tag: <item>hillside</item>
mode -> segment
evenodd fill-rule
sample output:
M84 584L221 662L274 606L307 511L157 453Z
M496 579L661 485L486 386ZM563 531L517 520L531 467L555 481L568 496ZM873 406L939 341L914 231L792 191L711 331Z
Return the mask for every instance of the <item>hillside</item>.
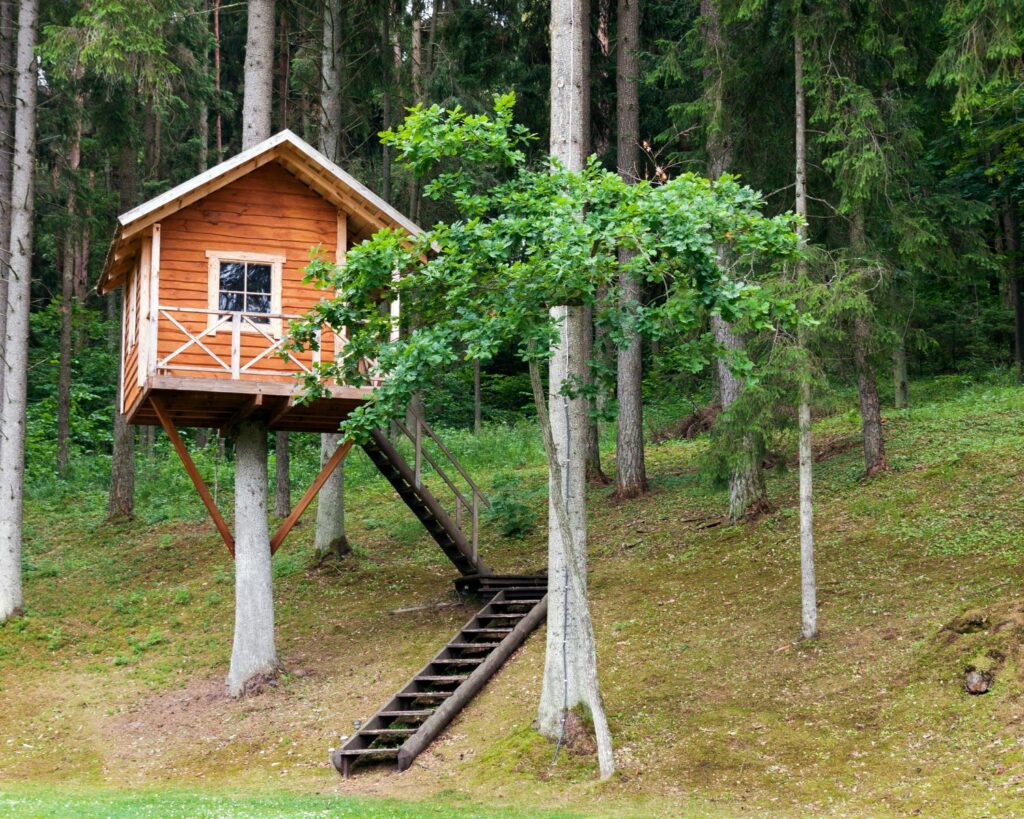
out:
M859 419L853 410L826 417L815 426L825 457L818 465L817 539L822 638L800 644L796 470L775 471L769 489L777 510L747 527L708 526L723 511L724 496L700 482L693 463L705 440L671 441L649 449L653 493L638 502L614 503L604 487L591 493L591 588L604 694L617 746L618 777L599 786L591 758L563 754L552 765L552 747L531 731L543 660L543 632L538 632L408 774L372 768L342 782L327 760L328 749L418 669L472 611L458 605L395 615L392 610L450 599L452 572L442 555L360 454L349 466L347 516L356 553L345 566L308 570L313 524L299 527L275 559L278 647L289 672L274 690L237 703L222 696L233 622L231 566L224 548L172 461L161 455L140 474L138 521L114 528L102 522L100 493L68 497L37 490L27 509L27 615L0 628L1 803L15 813L58 814L68 793L87 794L105 813L107 787L159 790L189 816L197 788L226 811L240 790L239 816L250 810L324 810L329 806L384 815L490 815L500 807L520 816L525 808L588 815L770 814L1003 814L1024 810L1024 683L1022 571L1024 416L1020 388L951 378L912 384L913 409L885 414L891 471L865 485L856 441ZM533 508L542 509L544 478L538 443L526 428L450 436L453 446L487 488L499 474L512 474ZM483 542L487 561L503 571L542 567L547 549L542 530L522 540L501 540L490 524ZM970 663L994 668L994 688L982 697L965 694L962 676ZM411 799L420 806L333 801L338 796Z

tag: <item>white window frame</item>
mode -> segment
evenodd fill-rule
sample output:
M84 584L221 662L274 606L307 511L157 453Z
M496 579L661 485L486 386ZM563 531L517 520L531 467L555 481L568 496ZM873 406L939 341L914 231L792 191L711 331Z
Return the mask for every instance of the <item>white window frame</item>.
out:
M282 255L229 250L206 250L208 262L208 309L212 311L208 317L208 327L212 327L218 319L219 309L220 277L220 267L222 263L229 262L265 264L271 266L271 305L270 312L273 316L282 314L282 275L286 256ZM271 318L268 325L270 333L276 338L280 338L282 333L282 318ZM242 332L257 333L261 331L244 322L240 328ZM229 331L228 327L222 325L221 330Z

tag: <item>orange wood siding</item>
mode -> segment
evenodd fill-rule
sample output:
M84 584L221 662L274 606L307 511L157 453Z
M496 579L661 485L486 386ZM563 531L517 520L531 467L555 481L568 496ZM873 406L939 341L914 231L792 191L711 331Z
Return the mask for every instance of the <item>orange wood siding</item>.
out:
M162 221L159 257L159 302L162 307L207 308L209 304L207 251L227 251L285 256L281 276L281 311L286 314L303 314L325 294L302 281L303 269L308 265L312 248L318 245L328 258L335 259L338 229L338 209L272 162ZM206 373L174 369L174 365L217 366L216 362L194 343L187 351L178 355L162 373L180 375L230 378L230 372ZM158 324L157 360L163 359L188 339L163 315ZM255 368L273 371L275 375L241 375L248 380L291 380L296 364L271 355L260 360ZM228 366L231 362L231 332L227 325L216 333L201 339ZM243 365L268 346L267 340L255 332L241 333L241 361ZM196 336L207 327L205 315L175 313L175 317ZM323 360L328 360L333 350L333 339L324 344ZM308 366L313 358L308 352L299 358Z
M125 298L123 303L122 332L123 357L122 380L124 399L122 410L126 411L130 408L140 392L138 381L138 362L139 346L138 323L139 319L138 302L137 271L133 271L128 277L126 283ZM130 344L129 324L132 313L129 298L135 303L135 317L136 325L134 338Z

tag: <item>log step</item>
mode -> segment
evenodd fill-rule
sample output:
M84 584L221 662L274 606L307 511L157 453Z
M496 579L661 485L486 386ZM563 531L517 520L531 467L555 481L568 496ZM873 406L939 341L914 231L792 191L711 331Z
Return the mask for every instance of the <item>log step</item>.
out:
M467 679L468 675L419 675L413 679L420 682L441 683L446 683L461 682Z
M377 712L376 716L391 718L411 718L428 717L432 715L436 709L432 709L390 710L384 710Z

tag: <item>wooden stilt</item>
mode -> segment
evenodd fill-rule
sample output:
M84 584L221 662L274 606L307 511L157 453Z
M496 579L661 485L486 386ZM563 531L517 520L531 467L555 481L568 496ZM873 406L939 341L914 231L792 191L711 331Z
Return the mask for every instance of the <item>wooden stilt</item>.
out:
M349 438L339 446L289 515L283 522L271 540L271 554L275 553L283 541L297 522L299 518L312 501L328 478L341 462L354 442Z
M219 512L211 495L186 448L174 424L159 399L154 396L149 400L162 427L169 438L206 507L215 525L227 546L230 553L234 558L234 538L227 524Z

